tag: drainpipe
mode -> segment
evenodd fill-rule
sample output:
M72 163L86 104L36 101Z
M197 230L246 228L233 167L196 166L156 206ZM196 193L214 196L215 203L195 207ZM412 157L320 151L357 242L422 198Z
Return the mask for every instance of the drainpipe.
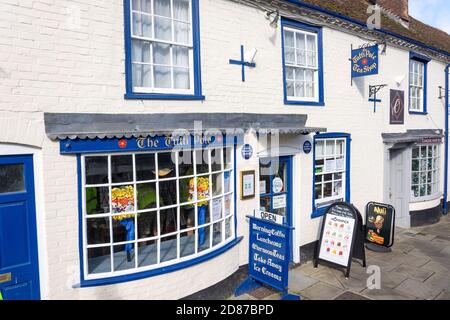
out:
M447 200L448 188L448 171L449 149L449 131L448 133L449 127L449 72L450 64L448 64L445 69L445 142L444 177L444 193L443 212L444 216L448 214Z

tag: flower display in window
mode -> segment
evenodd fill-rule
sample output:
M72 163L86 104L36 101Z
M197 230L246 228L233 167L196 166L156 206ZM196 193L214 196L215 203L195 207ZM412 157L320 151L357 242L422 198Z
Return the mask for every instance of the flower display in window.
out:
M113 213L123 213L135 210L134 209L134 187L130 185L129 186L125 186L112 188L112 196L111 194L112 202L112 209ZM134 217L134 214L121 214L123 215L113 216L113 219L117 221L121 221L121 220Z
M197 180L197 199L198 201L208 199L209 197L209 179L204 177L198 177ZM194 181L195 178L192 178L189 183L189 195L188 200L189 202L194 201L195 188ZM200 206L209 204L208 203L208 201L202 201L198 203Z

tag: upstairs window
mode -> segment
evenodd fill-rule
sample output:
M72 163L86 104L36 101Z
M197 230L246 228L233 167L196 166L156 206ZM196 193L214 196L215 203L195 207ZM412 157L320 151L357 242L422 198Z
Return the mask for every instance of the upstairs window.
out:
M304 25L297 23L283 21L283 49L284 71L285 99L285 103L318 105L323 104L322 66L321 47L321 29Z
M427 114L427 64L430 60L428 57L420 55L416 53L410 52L409 77L409 113L414 114Z
M129 0L128 15L129 25L127 29L129 33L129 49L127 55L128 70L127 75L127 93L146 95L151 98L152 94L165 95L199 95L199 77L198 38L198 0Z

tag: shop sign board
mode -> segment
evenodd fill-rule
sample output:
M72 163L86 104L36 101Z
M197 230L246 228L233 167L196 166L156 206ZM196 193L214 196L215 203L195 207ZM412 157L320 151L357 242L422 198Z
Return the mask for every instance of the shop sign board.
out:
M315 256L315 267L317 267L319 260L326 261L331 263L339 267L343 267L347 268L346 277L349 276L352 258L358 258L363 260L363 265L365 266L364 240L362 234L362 218L357 210L354 206L344 202L336 202L329 207L326 212L321 229L319 241Z
M394 239L395 214L395 210L393 206L386 204L379 203L373 202L369 202L366 207L366 241L378 245L386 247L390 247L393 245Z
M404 103L404 91L391 89L390 92L390 123L391 125L398 124L404 124L404 112L405 108Z
M352 50L351 57L352 73L351 71L352 78L360 77L378 74L379 65L378 56L378 45L374 45L372 46L364 47Z

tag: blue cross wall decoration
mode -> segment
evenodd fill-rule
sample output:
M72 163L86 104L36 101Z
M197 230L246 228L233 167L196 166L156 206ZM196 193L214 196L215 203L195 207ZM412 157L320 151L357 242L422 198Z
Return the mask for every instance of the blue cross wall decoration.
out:
M377 98L377 94L379 90L388 85L384 84L381 84L383 85L373 85L375 86L369 85L369 97L368 101L374 103L374 114L376 111L376 104L382 102L382 100Z
M249 67L253 68L257 66L256 65L255 63L247 62L244 59L244 47L245 46L241 45L241 60L236 60L230 59L229 62L231 64L237 65L241 65L242 67L242 81L245 82L245 67Z

